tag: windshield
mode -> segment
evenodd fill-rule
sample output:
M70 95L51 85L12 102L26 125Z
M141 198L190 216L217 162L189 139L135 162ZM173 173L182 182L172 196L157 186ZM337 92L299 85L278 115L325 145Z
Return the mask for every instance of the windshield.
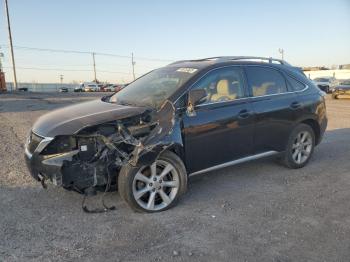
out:
M109 102L127 105L144 106L148 106L156 108L159 108L163 103L166 100L191 77L197 72L197 69L191 68L175 68L167 67L152 71L133 82L111 97Z

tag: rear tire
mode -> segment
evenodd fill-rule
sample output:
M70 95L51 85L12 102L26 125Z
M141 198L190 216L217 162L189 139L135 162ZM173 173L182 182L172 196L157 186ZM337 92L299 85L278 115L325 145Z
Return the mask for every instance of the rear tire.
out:
M168 151L164 151L159 157L151 166L139 166L135 167L128 165L122 167L118 177L118 190L120 195L128 204L133 210L140 212L146 212L150 213L164 211L174 206L182 195L186 192L187 186L187 176L185 167L181 159L174 153L169 151Z
M293 130L289 137L287 146L286 151L282 159L284 165L290 168L295 169L304 167L309 161L313 153L314 148L315 144L315 135L313 129L309 125L303 124L298 124Z

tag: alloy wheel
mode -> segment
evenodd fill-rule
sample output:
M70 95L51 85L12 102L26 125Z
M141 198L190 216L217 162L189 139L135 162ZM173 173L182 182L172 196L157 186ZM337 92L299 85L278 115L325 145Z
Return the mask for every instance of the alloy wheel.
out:
M163 160L158 160L150 166L146 166L139 169L134 178L132 187L133 191L133 196L137 203L143 208L147 210L153 211L162 209L166 207L171 204L176 197L179 190L180 182L179 174L173 165L167 161Z
M301 131L303 132L299 132L295 138L294 142L292 146L292 157L294 162L298 164L302 164L307 161L311 154L313 145L312 138L311 134L307 131Z

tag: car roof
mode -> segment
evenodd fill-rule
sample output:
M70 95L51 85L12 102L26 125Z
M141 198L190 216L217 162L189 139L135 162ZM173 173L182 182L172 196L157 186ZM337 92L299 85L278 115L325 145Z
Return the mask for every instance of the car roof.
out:
M219 57L212 57L200 59L188 60L183 60L174 62L169 65L170 66L186 66L191 65L200 68L205 67L211 65L225 63L239 63L239 64L243 62L246 63L265 63L267 62L271 64L275 64L288 65L290 66L290 64L283 60L270 57L266 57L244 56L221 56Z
M166 67L189 68L194 68L199 70L209 68L214 68L222 66L231 65L267 65L286 70L290 72L304 75L302 69L298 67L294 67L284 60L270 57L241 56L223 56L219 57L213 57L200 59L190 60L184 60L173 62Z

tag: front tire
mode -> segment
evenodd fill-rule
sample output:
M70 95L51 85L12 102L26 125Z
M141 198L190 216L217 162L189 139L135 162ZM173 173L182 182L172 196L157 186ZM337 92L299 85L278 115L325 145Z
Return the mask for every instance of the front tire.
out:
M187 186L187 177L186 170L182 161L174 152L166 151L159 156L159 158L150 166L141 166L135 167L128 165L124 166L119 173L118 182L118 190L120 195L129 205L133 210L141 212L158 212L166 210L174 206L182 195L185 193Z
M283 162L287 167L295 169L304 167L309 161L312 155L314 149L315 143L315 135L313 129L309 125L303 124L298 124L294 129L290 135L287 146L286 151L284 155Z

